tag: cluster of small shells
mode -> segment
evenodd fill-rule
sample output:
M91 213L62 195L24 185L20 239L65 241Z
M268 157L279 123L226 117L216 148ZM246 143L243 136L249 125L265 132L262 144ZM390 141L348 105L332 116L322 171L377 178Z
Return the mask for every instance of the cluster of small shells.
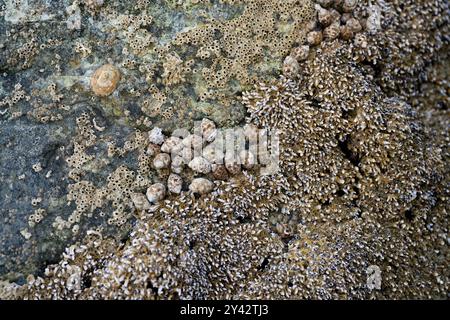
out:
M330 42L339 38L346 41L353 39L356 35L365 29L367 30L371 28L371 21L366 21L362 22L353 16L353 11L357 6L359 0L320 0L315 6L317 18L314 22L308 25L308 32L306 36L305 44L293 48L290 53L285 59L283 65L283 73L287 76L294 77L299 74L299 62L306 60L310 53L310 49L320 45L322 41L326 41Z
M158 182L148 187L146 194L149 202L154 204L165 198L168 190L171 194L180 194L183 189L183 179L181 175L186 165L194 172L194 177L190 182L187 187L191 192L202 195L211 192L214 187L214 183L210 180L225 180L231 175L239 174L242 170L241 166L247 169L252 168L255 163L255 157L250 151L244 150L238 155L232 158L228 157L224 158L217 154L214 143L218 130L214 122L209 119L205 118L201 121L200 128L200 132L187 135L183 138L175 136L165 137L161 129L156 127L148 132L149 144L147 148L147 154L153 157L152 165L155 170L169 170L170 174L167 179L166 183ZM251 125L246 125L247 130L256 132L257 128Z

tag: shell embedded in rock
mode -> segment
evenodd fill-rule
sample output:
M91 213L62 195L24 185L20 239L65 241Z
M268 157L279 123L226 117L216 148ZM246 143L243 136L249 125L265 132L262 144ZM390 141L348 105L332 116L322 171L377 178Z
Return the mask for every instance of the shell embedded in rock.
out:
M148 138L150 142L154 144L159 145L163 144L165 138L161 128L155 127L148 133Z
M147 189L146 195L149 202L154 203L160 200L163 200L165 196L166 192L166 187L161 183L156 183L152 185Z
M175 174L170 174L167 182L169 192L178 194L181 192L183 183L182 179L179 175Z
M91 87L94 93L98 96L107 96L111 94L115 90L120 79L120 73L118 69L114 66L110 64L105 64L99 68L95 71L91 78Z
M212 182L207 179L203 178L197 178L193 179L189 187L190 190L195 193L201 194L205 194L211 192L214 186Z
M201 127L202 137L208 142L210 142L214 140L217 134L217 131L216 126L214 122L206 118L204 118L201 122Z
M196 157L191 161L189 162L188 166L194 171L198 173L208 174L211 170L211 165L209 161L204 158L199 156L200 157Z
M161 169L168 168L170 164L170 155L165 153L160 153L156 155L153 161L153 164L156 169Z

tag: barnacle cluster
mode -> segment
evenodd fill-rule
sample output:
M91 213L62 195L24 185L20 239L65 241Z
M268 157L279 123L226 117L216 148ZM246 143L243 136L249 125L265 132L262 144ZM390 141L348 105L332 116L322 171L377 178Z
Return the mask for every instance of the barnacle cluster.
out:
M126 1L74 1L64 8L65 29L55 31L54 37L42 36L39 25L26 32L19 28L21 21L38 18L31 12L28 18L18 13L19 4L4 7L5 27L12 40L5 41L0 67L6 72L0 87L0 122L8 124L25 120L51 129L55 143L38 159L32 159L17 180L32 184L31 176L49 183L59 178L64 187L46 194L45 188L33 188L23 220L15 227L25 250L38 251L40 233L46 232L46 241L63 241L46 261L31 271L12 262L0 263L0 299L293 299L448 298L449 286L448 254L449 150L449 88L448 83L449 3L442 0L314 0ZM375 268L381 273L378 285L369 284L368 273ZM6 226L12 225L14 209L1 212ZM1 245L12 242L5 226L0 234ZM232 137L231 156L221 144L225 137ZM1 252L0 261L14 261ZM88 28L95 40L80 31ZM70 36L70 45L60 43ZM21 81L9 74L23 75ZM65 134L69 142L60 142Z

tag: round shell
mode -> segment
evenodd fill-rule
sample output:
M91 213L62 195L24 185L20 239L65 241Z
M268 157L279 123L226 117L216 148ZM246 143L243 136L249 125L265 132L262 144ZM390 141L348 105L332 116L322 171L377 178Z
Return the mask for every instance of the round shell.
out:
M357 33L361 31L362 29L362 27L360 23L357 19L353 18L351 18L346 22L346 26L347 26L353 31L351 32Z
M343 11L346 12L352 12L356 7L358 3L358 0L344 0L344 2L342 6Z
M322 42L323 36L321 31L312 31L307 34L307 42L311 45L318 45Z
M154 144L159 145L163 144L165 138L161 128L156 127L152 129L148 134L149 141Z
M163 200L165 196L166 192L166 187L161 183L157 183L152 185L147 189L146 195L149 202L154 203L160 200Z
M170 159L171 161L170 155L165 153L160 153L156 155L153 161L153 166L154 164L155 169L161 169L168 168L170 164Z
M182 179L179 175L175 174L170 174L167 182L169 192L178 194L181 192L183 183Z
M97 69L94 73L91 78L91 87L94 93L98 96L107 96L111 94L116 88L120 79L120 73L118 69L114 66L110 64L106 64Z
M201 194L205 194L211 192L214 186L212 182L207 179L203 178L195 178L197 179L193 179L189 187L190 190L195 193Z
M198 173L208 174L211 170L211 165L209 161L202 157L195 157L188 165L192 170Z

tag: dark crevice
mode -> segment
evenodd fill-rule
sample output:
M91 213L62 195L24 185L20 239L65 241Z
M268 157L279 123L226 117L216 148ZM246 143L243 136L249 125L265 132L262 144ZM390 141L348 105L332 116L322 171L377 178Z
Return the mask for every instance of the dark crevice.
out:
M339 141L338 144L339 147L344 154L347 159L355 166L359 166L360 160L360 158L358 154L350 150L349 145L349 140L350 140L348 136L346 136L343 141Z
M86 288L90 288L92 284L92 280L91 276L85 275L82 279L81 284L82 282L82 287L86 289Z
M146 284L147 289L151 289L154 295L157 295L158 293L158 289L154 287L151 281L152 280L147 280L147 286Z
M237 216L237 221L238 219L239 223L248 223L252 221L250 217L246 216L247 217L240 216L238 218Z
M414 217L413 211L410 209L406 209L408 210L405 210L404 214L407 221L411 222L413 221Z
M259 271L264 271L262 270L266 269L267 266L269 262L269 259L266 257L265 257L262 262L260 266L257 267L258 272Z

